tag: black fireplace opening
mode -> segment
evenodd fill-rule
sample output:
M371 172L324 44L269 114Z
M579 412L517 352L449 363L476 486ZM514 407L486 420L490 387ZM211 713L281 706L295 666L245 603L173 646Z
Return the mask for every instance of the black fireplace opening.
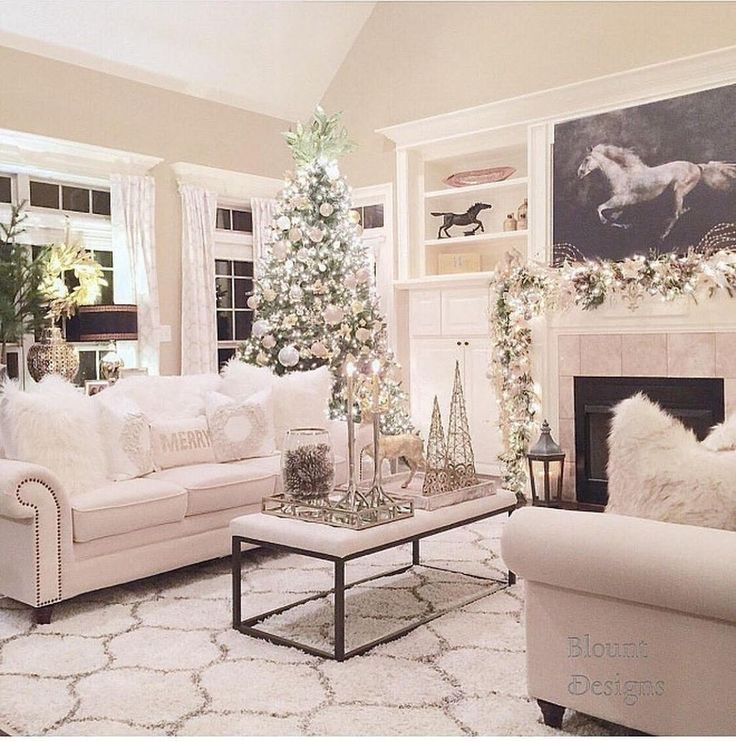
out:
M642 392L695 432L699 440L704 439L712 426L724 421L724 382L722 378L601 377L574 377L576 495L577 501L591 504L606 505L608 497L607 465L608 461L608 438L613 407L621 401Z

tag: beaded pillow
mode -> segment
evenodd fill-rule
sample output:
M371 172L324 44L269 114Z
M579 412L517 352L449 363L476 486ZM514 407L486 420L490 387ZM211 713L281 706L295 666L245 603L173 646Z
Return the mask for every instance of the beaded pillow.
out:
M157 468L162 469L202 463L215 463L215 458L206 417L199 416L165 421L159 421L152 423L151 428L154 461Z
M223 394L211 391L206 397L206 414L216 460L220 463L254 457L272 455L275 451L272 402L270 388L252 395L243 401L236 401Z

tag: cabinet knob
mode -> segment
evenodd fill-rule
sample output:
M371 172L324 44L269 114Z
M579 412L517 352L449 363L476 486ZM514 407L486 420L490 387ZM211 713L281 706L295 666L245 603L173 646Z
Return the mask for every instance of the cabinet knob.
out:
M457 341L457 346L461 346L461 341Z
M468 340L467 342L466 340L464 343L465 346L468 346L469 344Z

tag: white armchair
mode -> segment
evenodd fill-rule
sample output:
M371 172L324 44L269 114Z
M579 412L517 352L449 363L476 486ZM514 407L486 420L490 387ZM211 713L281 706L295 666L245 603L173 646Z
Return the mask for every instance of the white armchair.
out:
M502 537L502 555L507 566L525 580L528 689L530 696L538 700L547 724L560 728L565 707L651 734L730 735L736 733L736 669L736 532L661 522L620 515L524 508L512 515Z

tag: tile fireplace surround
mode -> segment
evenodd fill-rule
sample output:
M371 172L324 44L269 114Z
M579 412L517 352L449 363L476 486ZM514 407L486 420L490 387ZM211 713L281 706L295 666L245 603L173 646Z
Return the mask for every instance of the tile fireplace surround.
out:
M724 378L726 415L736 412L736 301L725 298L706 299L696 305L684 301L669 305L652 300L633 312L622 306L605 306L586 312L575 309L548 317L534 331L533 368L542 390L543 412L549 419L566 454L564 499L575 500L575 448L573 380L575 376L690 377Z

